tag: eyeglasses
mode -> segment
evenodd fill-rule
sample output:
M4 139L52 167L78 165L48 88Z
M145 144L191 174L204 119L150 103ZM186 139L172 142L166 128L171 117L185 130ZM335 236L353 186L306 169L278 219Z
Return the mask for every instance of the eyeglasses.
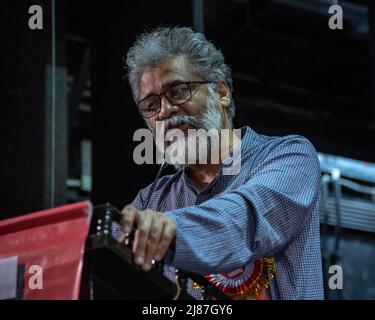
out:
M143 118L150 118L154 116L160 112L162 101L162 96L164 96L171 104L175 106L179 106L183 104L192 99L193 94L194 94L198 87L194 88L194 85L206 84L213 83L208 81L192 81L188 82L185 82L174 84L167 88L165 91L158 95L151 95L143 99L136 104Z

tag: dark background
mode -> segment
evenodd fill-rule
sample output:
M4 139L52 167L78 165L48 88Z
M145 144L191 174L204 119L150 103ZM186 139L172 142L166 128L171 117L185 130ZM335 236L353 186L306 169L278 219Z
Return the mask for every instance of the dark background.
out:
M373 0L338 1L344 11L344 30L330 30L328 8L336 1L322 0L212 0L146 1L0 0L0 146L1 162L0 185L0 220L10 217L88 198L96 204L109 202L120 208L131 201L140 189L152 181L158 167L148 165L138 166L133 161L133 132L144 125L133 102L129 87L123 80L125 74L123 58L139 32L159 26L181 25L190 26L203 33L221 48L233 72L235 102L237 107L236 126L248 125L260 133L271 135L300 134L310 139L319 152L351 158L367 162L375 162L375 50L375 11ZM353 207L366 206L366 218L360 226L348 222L342 232L340 257L344 270L344 291L330 293L330 299L375 298L375 277L372 271L375 264L375 222L374 199L360 194L345 193L350 205L347 209L349 222L357 219ZM28 29L29 7L36 4L44 9L44 30ZM330 223L328 242L332 244L335 223ZM369 181L361 181L368 186L374 186Z

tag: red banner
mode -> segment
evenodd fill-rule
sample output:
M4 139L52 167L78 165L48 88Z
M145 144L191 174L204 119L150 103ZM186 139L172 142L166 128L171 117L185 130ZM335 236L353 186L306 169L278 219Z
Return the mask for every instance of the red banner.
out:
M83 261L84 246L89 229L89 224L92 211L92 206L90 202L83 202L69 205L14 218L0 222L0 299L23 299L30 300L41 299L45 300L60 299L78 299Z

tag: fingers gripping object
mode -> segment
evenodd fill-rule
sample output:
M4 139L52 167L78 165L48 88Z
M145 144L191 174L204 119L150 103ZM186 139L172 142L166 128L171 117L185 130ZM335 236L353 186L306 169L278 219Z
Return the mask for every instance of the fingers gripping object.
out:
M174 298L178 300L182 290L187 291L187 287L188 279L191 279L196 285L200 287L205 298L206 299L216 299L227 300L228 296L223 293L203 277L195 274L186 272L182 270L176 270L175 276L176 278L176 282L177 292ZM113 230L113 223L115 222L120 225L124 217L124 213L109 204L98 206L94 210L101 213L97 216L96 225L92 225L91 234L95 233L98 237L103 235L110 239L114 239ZM123 234L118 241L124 243L126 247L133 248L138 221L136 218L129 234ZM146 200L142 209L143 212L147 209L149 202L163 169L167 166L164 161L159 169L156 177L151 187ZM154 260L152 262L152 268L163 274L164 266L164 262L162 258L159 262ZM134 261L134 256L132 256L132 261Z

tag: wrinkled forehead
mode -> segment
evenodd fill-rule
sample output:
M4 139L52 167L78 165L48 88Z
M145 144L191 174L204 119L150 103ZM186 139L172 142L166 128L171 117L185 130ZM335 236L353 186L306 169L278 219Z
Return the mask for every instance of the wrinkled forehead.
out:
M186 81L201 80L196 74L195 77L191 71L190 64L186 58L182 56L173 58L169 58L154 66L146 68L143 73L140 80L140 90L139 94L140 98L142 98L151 94L159 94L174 82L182 81Z

